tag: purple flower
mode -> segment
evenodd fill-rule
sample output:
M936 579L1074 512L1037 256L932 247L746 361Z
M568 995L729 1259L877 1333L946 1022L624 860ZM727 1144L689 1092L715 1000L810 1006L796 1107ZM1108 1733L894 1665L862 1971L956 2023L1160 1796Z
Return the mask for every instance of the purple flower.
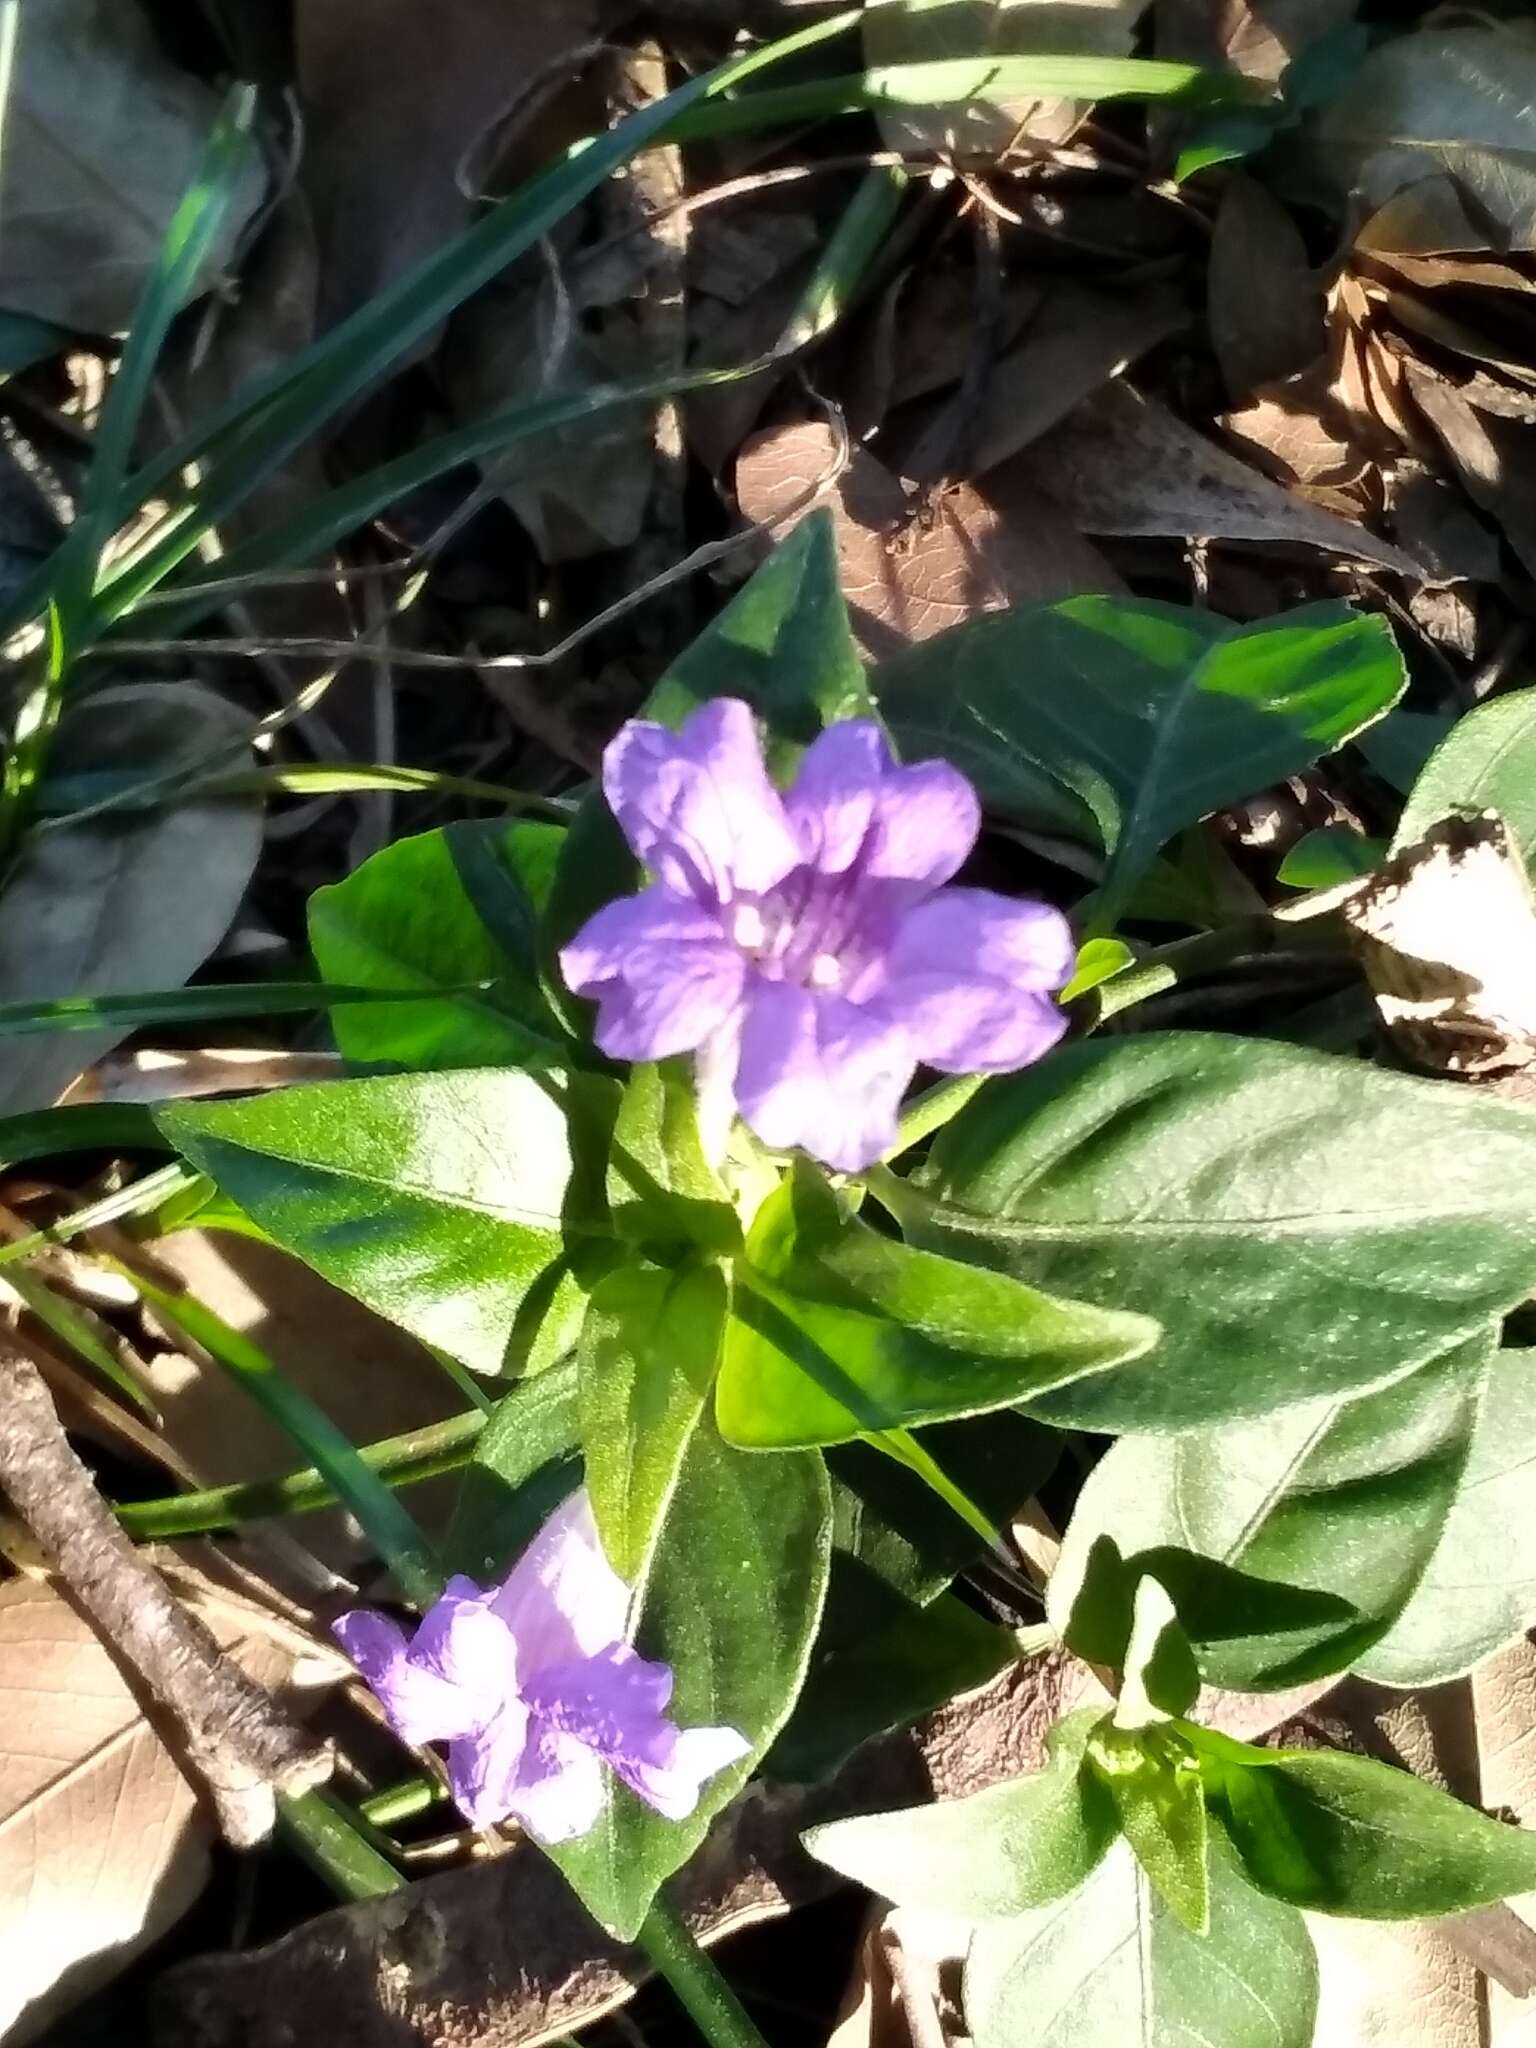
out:
M1060 1039L1067 1022L1052 996L1070 977L1075 953L1067 921L1051 906L946 884L969 854L980 828L979 802L966 776L942 761L899 766L873 721L833 724L807 748L793 787L782 797L769 781L750 707L720 698L697 709L678 734L644 720L626 724L604 755L604 794L632 849L656 876L649 888L602 908L560 955L568 985L598 1002L597 1044L613 1057L648 1061L695 1050L705 1073L724 1077L746 1122L771 1148L799 1147L837 1169L858 1171L894 1143L899 1102L919 1062L953 1073L1008 1071L1036 1060Z
M749 1752L750 1743L726 1726L681 1730L664 1715L674 1684L669 1667L642 1659L623 1638L630 1593L603 1556L585 1492L579 1492L553 1516L499 1588L488 1593L465 1577L454 1577L411 1637L381 1613L359 1609L340 1616L333 1629L403 1740L414 1746L443 1740L455 1799L471 1823L484 1828L513 1814L539 1840L553 1844L584 1834L596 1823L603 1804L605 1763L644 1801L672 1820L693 1812L705 1781Z

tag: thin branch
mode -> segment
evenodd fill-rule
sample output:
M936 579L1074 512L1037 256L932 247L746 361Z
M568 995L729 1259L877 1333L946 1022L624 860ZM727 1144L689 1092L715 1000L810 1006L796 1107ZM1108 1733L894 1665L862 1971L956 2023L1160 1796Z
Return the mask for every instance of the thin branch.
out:
M159 1574L126 1537L66 1438L45 1383L33 1361L12 1345L0 1345L0 1488L106 1646L130 1668L170 1720L207 1791L226 1839L236 1847L252 1846L272 1831L277 1792L297 1793L323 1781L331 1771L331 1753L290 1720L268 1692L225 1656L206 1626L175 1599Z

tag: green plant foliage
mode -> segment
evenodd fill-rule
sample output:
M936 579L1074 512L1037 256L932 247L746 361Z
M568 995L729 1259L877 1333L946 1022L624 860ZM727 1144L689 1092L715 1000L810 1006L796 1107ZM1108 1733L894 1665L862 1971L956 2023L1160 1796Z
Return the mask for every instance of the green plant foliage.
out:
M834 1443L865 1433L979 1413L1136 1357L1152 1345L1157 1331L1143 1319L1045 1295L1008 1278L913 1249L842 1213L827 1182L803 1165L759 1209L737 1277L717 1393L721 1431L733 1442L761 1448Z
M349 1059L360 1064L390 1064L427 1069L498 1064L548 1065L558 1060L562 1032L539 987L538 927L565 834L552 824L494 822L461 824L394 842L339 883L314 892L308 910L310 943L323 976L337 984L438 993L441 1002L373 1006L366 1021L341 1006L331 1012L337 1043Z
M1436 823L1458 810L1497 810L1505 819L1529 866L1536 866L1536 689L1526 687L1479 706L1456 723L1434 749L1413 782L1392 843L1394 853L1417 842Z
M1108 930L1163 844L1207 814L1306 767L1386 712L1403 692L1403 666L1386 624L1334 604L1317 604L1253 625L1236 626L1208 612L1139 600L1082 597L1043 607L987 614L906 650L881 667L874 684L881 704L908 755L942 754L967 770L988 802L1040 829L1063 831L1101 847L1109 858L1095 924Z
M823 1461L808 1452L767 1459L733 1449L717 1435L706 1405L681 1460L668 1513L639 1589L639 1649L673 1667L676 1682L670 1710L681 1725L728 1725L741 1731L752 1744L752 1755L708 1782L695 1815L685 1822L667 1822L612 1780L604 1813L591 1833L550 1851L596 1918L623 1938L634 1936L659 1886L700 1844L714 1815L733 1797L786 1721L804 1678L825 1595L831 1544L831 1504Z
M1101 1715L1091 1708L1068 1717L1051 1730L1044 1767L1038 1772L953 1801L845 1820L809 1830L805 1845L819 1860L899 1905L933 1910L964 1920L1007 1919L1073 1892L1099 1864L1117 1831L1116 1811L1102 1775L1087 1767L1084 1756Z
M1212 1842L1209 1863L1209 1931L1193 1934L1152 1887L1126 1842L1116 1844L1085 1885L1064 1898L1012 1921L978 1929L965 1964L964 2006L975 2048L1098 2048L1127 2036L1147 2048L1192 2048L1199 2042L1222 2048L1312 2048L1317 2002L1317 1961L1299 1912L1248 1888L1222 1844Z
M499 1373L510 1358L545 1364L573 1338L581 1297L565 1270L561 1212L570 1171L565 1118L553 1087L524 1072L508 1069L399 1075L305 1086L247 1101L168 1107L158 1121L179 1151L206 1173L279 1244L386 1317L479 1372Z
M939 1136L919 1189L893 1195L909 1237L960 1258L975 1258L1031 1284L1150 1315L1164 1326L1157 1349L1132 1367L1095 1374L1028 1403L1042 1419L1105 1431L1181 1429L1387 1384L1474 1337L1536 1285L1536 1118L1488 1096L1266 1041L1193 1032L1069 1046L1036 1068L988 1084Z
M1130 1730L1105 1719L1095 1730L1089 1742L1089 1765L1111 1794L1119 1827L1158 1894L1186 1928L1200 1935L1210 1931L1206 1800L1199 1766L1187 1745L1165 1725Z
M1365 1919L1409 1919L1458 1912L1536 1888L1536 1833L1494 1820L1406 1772L1364 1757L1328 1751L1264 1750L1186 1726L1201 1759L1211 1812L1227 1835L1251 1884L1278 1899L1312 1910Z
M1097 1660L1118 1664L1130 1625L1129 1602L1137 1571L1154 1572L1174 1594L1181 1623L1197 1644L1207 1678L1238 1690L1285 1686L1357 1663L1410 1603L1456 1509L1494 1340L1489 1333L1387 1388L1352 1402L1311 1401L1258 1420L1172 1436L1130 1435L1111 1447L1080 1493L1049 1590L1051 1619L1069 1642Z

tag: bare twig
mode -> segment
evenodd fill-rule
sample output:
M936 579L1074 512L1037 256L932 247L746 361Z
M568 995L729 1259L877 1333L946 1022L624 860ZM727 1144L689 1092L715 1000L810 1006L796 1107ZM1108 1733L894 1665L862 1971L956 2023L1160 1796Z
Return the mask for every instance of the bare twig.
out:
M129 1667L168 1717L209 1797L228 1842L247 1847L267 1836L274 1821L276 1792L297 1793L325 1779L331 1768L330 1752L291 1721L267 1692L222 1653L208 1629L175 1600L158 1572L132 1547L67 1440L44 1382L33 1362L11 1344L0 1345L0 1487L68 1590L114 1655Z

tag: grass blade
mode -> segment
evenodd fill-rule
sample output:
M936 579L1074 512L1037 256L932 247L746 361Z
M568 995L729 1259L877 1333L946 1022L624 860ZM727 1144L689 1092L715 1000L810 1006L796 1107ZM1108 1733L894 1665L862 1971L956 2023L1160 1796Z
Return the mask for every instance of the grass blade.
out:
M91 1030L106 1026L116 1029L321 1011L354 1003L434 1001L449 995L476 993L483 985L477 984L453 991L385 990L305 983L221 984L121 996L60 998L47 1001L0 1004L0 1038L43 1032Z

